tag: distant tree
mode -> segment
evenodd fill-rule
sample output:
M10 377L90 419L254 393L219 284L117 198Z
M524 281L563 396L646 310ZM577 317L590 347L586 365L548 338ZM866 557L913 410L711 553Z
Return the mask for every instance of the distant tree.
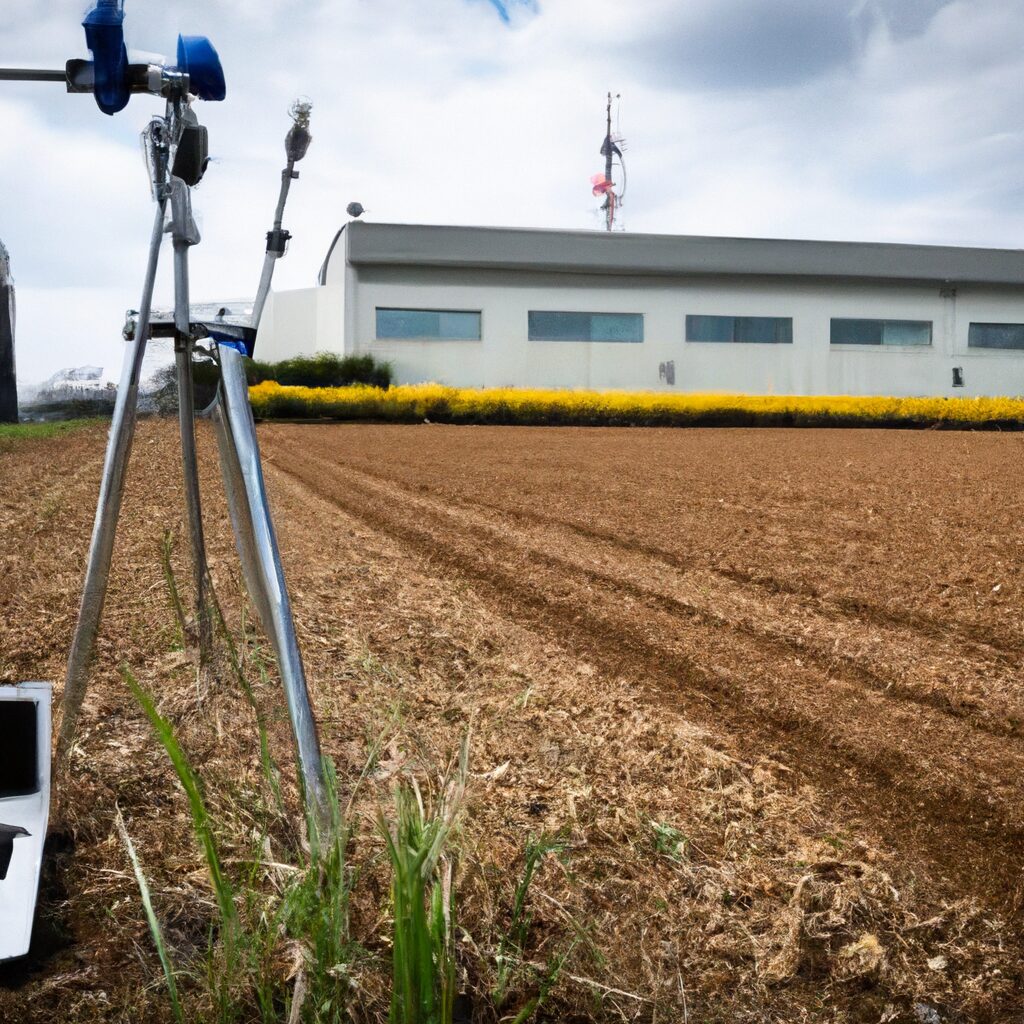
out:
M177 376L175 364L169 364L157 372L150 381L148 397L153 403L158 414L164 416L176 415L178 410ZM196 408L201 409L210 404L215 396L219 377L219 371L215 363L204 361L193 361L193 391Z

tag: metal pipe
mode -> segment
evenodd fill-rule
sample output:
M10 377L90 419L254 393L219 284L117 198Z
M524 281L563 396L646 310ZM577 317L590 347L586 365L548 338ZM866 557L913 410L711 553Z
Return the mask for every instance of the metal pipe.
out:
M51 82L67 83L67 71L63 69L57 70L0 68L0 81Z
M188 519L192 561L195 615L198 635L201 664L209 663L211 653L212 630L207 591L208 568L204 541L195 434L195 415L192 364L193 342L189 339L177 341L175 347L178 391L179 423L186 510Z
M282 226L284 211L289 193L291 181L298 176L294 171L295 160L289 159L286 167L282 172L282 183L279 195L279 199L275 212L274 231L280 230Z
M240 554L246 563L241 547L246 531L252 531L254 585L263 597L254 599L264 618L263 625L273 643L286 695L307 808L315 814L320 825L326 829L331 821L316 722L312 710L277 542L268 502L242 357L234 347L219 345L221 365L221 396L230 436L238 461L237 470L245 500L239 503L238 514L247 520L246 529L239 533Z
M106 596L113 548L135 428L140 377L149 331L153 294L164 227L167 199L162 197L158 200L151 237L147 267L135 335L125 357L111 425L78 620L68 662L62 705L62 713L57 752L58 770L66 765L87 687L89 670Z
M218 444L221 468L229 512L247 591L256 608L260 623L269 635L271 615L266 602L266 595L259 581L257 566L256 548L252 525L253 517L248 503L238 454L229 427L219 389L217 396L209 410L209 414L214 426Z
M174 258L175 326L176 330L175 353L177 376L179 420L184 486L192 559L195 618L198 635L201 665L208 663L211 655L212 631L210 612L206 594L208 571L204 540L195 435L195 415L192 362L193 346L190 303L189 264L188 248L199 240L193 223L187 185L175 178L172 182L172 225Z
M262 317L263 310L269 294L276 262L283 254L268 247L266 254L256 297L254 301L251 323L253 327L258 327ZM275 214L273 235L277 235L281 230L284 211L294 175L294 161L289 158L287 166L282 172L282 182Z
M252 327L258 328L262 317L264 307L268 298L277 259L277 254L268 251L266 254L256 297L254 301L251 322Z

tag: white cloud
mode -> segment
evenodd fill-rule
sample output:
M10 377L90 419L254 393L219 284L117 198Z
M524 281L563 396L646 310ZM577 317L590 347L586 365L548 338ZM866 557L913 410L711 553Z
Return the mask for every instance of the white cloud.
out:
M588 176L600 169L604 92L620 91L630 177L624 220L630 230L1018 245L1024 234L1024 148L1018 94L1024 71L1024 8L996 0L781 0L764 22L762 0L635 0L545 0L534 13L520 5L506 26L489 0L235 0L215 5L192 0L158 6L127 0L130 42L170 54L178 29L209 34L221 51L228 77L228 102L201 106L216 160L194 200L205 240L193 253L195 299L253 293L279 182L289 103L300 92L314 98L313 142L285 218L296 239L277 273L282 288L309 285L351 199L360 200L374 220L596 227ZM104 362L126 306L137 302L151 213L136 136L156 101L140 97L114 119L101 116L87 97L67 97L55 86L0 86L0 235L9 246L20 290L19 367L26 380L70 362ZM0 10L0 63L54 66L81 52L79 23L85 0L5 0ZM51 310L77 308L82 314L56 328Z

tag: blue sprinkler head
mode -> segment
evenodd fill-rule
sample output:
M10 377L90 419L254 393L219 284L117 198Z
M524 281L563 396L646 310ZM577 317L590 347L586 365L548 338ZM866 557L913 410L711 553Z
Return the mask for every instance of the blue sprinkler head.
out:
M133 91L167 95L167 81L154 85L146 64L130 65L124 41L124 0L97 0L83 22L87 45L93 56L93 91L98 105L105 114L113 115L126 107ZM222 101L226 95L225 77L217 51L205 36L178 36L177 70L188 75L190 92L203 100Z
M127 51L124 44L123 27L124 16L123 0L97 0L96 5L87 14L83 23L88 49L93 53L94 75L94 92L97 104L104 113L112 115L125 108L130 98Z
M189 75L190 91L201 99L209 101L223 101L226 96L226 84L224 74L218 53L208 38L201 36L178 36L177 61L179 69Z

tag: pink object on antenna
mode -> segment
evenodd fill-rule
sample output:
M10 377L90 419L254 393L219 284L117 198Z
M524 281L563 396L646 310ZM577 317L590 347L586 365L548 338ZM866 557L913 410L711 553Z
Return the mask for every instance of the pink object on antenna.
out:
M599 173L591 176L592 190L594 196L606 195L614 187L614 183L608 179L604 174Z

